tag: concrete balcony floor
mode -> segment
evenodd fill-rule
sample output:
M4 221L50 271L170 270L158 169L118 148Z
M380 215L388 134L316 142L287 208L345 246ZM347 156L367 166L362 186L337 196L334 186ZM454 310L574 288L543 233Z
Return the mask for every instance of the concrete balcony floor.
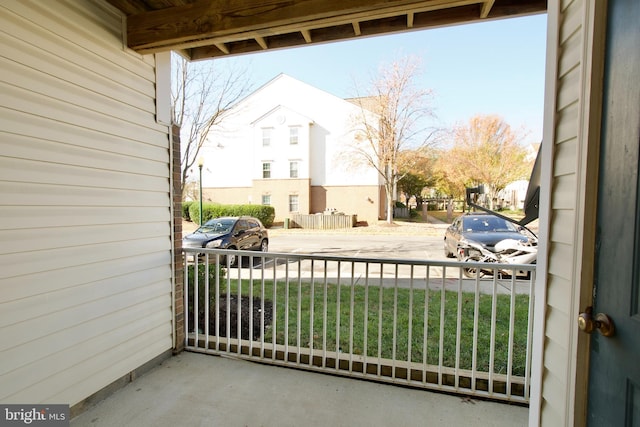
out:
M302 426L443 426L451 427L462 426L527 426L528 408L520 406L481 400L317 373L265 365L202 354L184 352L171 358L74 418L71 422L72 427L129 426L143 427L204 426L263 426L267 427Z

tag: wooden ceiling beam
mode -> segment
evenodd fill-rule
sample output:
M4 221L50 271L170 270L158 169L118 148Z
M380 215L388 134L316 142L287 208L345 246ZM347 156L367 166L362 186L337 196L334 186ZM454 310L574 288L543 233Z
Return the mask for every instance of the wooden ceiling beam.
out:
M313 40L312 39L310 30L304 29L302 31L301 29L301 34L302 34L304 38L306 43L312 43Z
M127 21L127 38L129 47L142 53L164 50L171 48L185 48L203 46L203 41L226 43L230 39L263 37L318 27L343 24L365 19L377 19L406 13L410 10L424 11L477 3L484 0L243 0L199 0L194 3L128 15Z
M474 22L483 19L494 19L545 12L548 0L158 0L106 0L127 15L127 46L142 54L171 50L177 50L195 60L223 56L233 55L341 40Z
M495 1L493 0L488 0L483 3L480 18L484 19L488 17L492 7L493 7Z
M256 36L258 37L253 37L263 50L267 50L269 48L268 44L264 38L262 37Z
M427 12L412 14L410 23L407 16L399 16L376 20L367 20L357 23L357 32L354 24L320 28L306 31L267 37L266 40L270 50L324 43L340 40L347 40L359 37L366 37L438 27L479 21L482 8L480 3L469 6L438 10ZM240 55L264 50L253 40L247 40L228 43L229 53L225 54L217 49L206 46L193 48L189 50L192 60L199 60L231 55ZM505 5L506 9L501 12L514 14L509 5ZM530 13L540 12L535 6L530 6ZM490 19L495 19L499 16L492 10ZM412 26L408 27L409 22Z

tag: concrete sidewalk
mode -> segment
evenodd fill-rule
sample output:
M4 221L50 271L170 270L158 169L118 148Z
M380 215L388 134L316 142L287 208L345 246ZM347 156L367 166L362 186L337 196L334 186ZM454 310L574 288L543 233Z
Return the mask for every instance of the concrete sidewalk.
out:
M140 427L206 426L263 426L267 427L304 426L448 426L481 426L510 427L527 425L528 409L524 407L461 397L360 380L193 353L184 352L171 358L72 420L71 427L133 426Z

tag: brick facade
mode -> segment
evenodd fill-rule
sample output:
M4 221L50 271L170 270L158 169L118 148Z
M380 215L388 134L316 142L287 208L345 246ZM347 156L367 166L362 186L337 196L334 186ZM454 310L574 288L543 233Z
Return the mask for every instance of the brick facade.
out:
M184 326L184 259L181 252L182 244L182 200L181 175L180 126L173 125L171 130L172 138L172 151L173 203L173 226L174 248L174 295L175 335L174 353L180 353L184 348L185 335Z

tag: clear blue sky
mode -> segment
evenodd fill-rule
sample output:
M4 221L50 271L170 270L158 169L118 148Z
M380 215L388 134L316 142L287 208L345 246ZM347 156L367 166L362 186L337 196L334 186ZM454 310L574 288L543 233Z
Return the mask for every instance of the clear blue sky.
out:
M423 65L421 86L434 92L433 107L437 116L436 126L447 126L467 121L476 114L498 114L515 129L523 128L530 133L525 142L541 142L542 132L546 32L546 14L532 16L426 30L393 35L364 38L355 40L248 55L229 59L239 66L249 65L251 77L255 87L262 85L279 74L284 73L332 94L344 98L355 96L354 78L366 83L381 64L391 62L400 54L421 55Z

